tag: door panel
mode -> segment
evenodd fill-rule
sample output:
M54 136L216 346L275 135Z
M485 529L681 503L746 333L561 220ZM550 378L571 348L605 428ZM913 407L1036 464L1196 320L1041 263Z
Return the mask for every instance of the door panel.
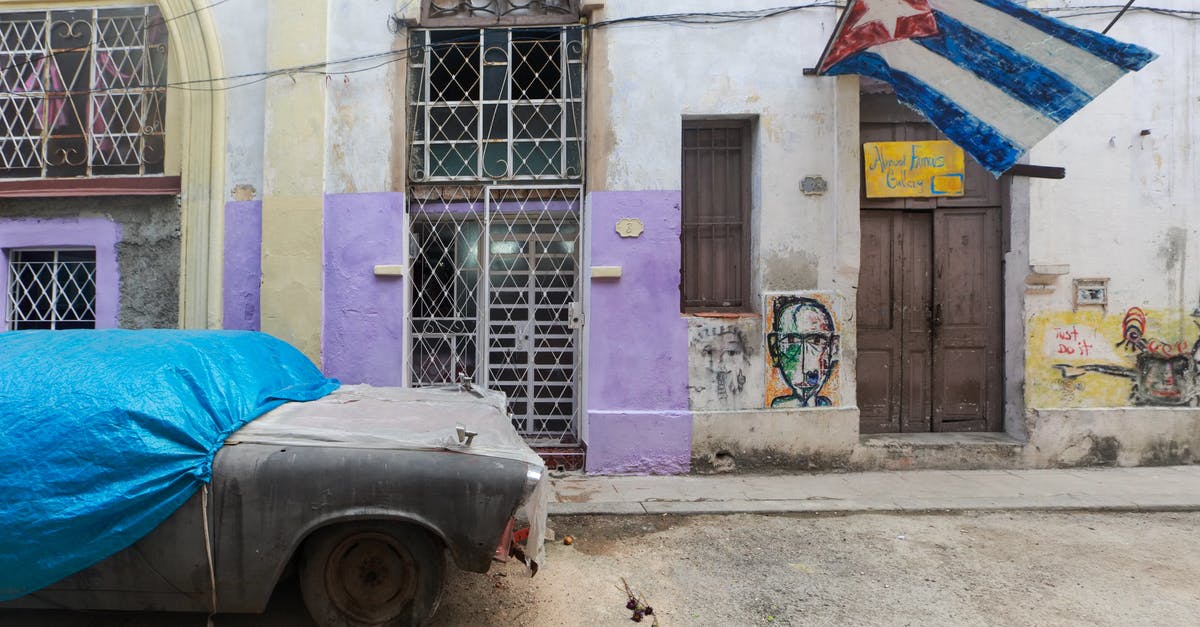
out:
M940 209L933 218L936 266L934 280L935 307L934 324L933 418L935 430L972 431L998 430L1000 426L1001 388L1000 364L1001 322L1000 210L984 209Z
M903 368L901 378L904 392L901 430L905 432L926 432L930 430L930 387L931 345L930 326L932 289L931 278L933 258L932 217L929 213L903 213L903 238L900 261L902 280Z
M879 123L873 124L865 123L860 125L860 137L861 143L903 141L905 137L905 127L902 125L886 123ZM870 199L866 197L865 178L860 176L860 205L863 209L902 208L906 206L906 199L902 198L886 199ZM860 159L864 156L860 153Z
M857 301L858 339L857 383L861 421L860 428L863 433L880 433L895 432L899 427L898 415L900 406L899 386L901 343L901 327L899 323L899 300L896 295L900 288L900 272L894 272L894 259L898 255L902 214L894 211L866 211L861 213L862 261Z

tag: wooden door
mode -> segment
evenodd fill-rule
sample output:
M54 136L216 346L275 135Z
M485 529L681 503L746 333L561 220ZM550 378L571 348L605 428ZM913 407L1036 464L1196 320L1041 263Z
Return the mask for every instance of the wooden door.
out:
M1001 302L1000 211L993 208L939 209L934 214L934 313L932 321L933 355L933 425L935 431L999 431L1002 399L1001 354L1002 330Z
M862 212L862 265L858 295L858 391L862 433L930 431L930 380L931 374L932 221L930 213L890 210L868 210Z
M866 209L861 212L862 257L858 295L858 390L861 433L1000 430L1002 405L1001 349L1002 345L1000 235L1000 208L936 208L929 210Z
M956 198L918 198L866 199L864 184L861 197L862 255L857 309L858 331L857 385L861 433L952 431L1000 431L1002 424L1002 190L998 181L968 157L964 179L964 195ZM861 142L946 139L938 131L889 95L864 95L861 100Z

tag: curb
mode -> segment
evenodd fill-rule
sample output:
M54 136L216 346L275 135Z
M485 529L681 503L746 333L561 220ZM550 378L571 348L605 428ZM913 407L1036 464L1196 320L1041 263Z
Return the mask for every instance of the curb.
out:
M851 507L814 507L809 503L794 504L787 502L777 505L726 506L704 507L689 507L691 502L633 502L629 503L551 503L547 514L552 517L567 516L604 516L619 515L652 516L678 515L685 516L744 514L768 515L791 514L845 516L859 514L905 514L920 515L975 512L1061 512L1116 513L1163 513L1200 511L1200 503L1163 503L1159 504L1113 503L1002 504L1004 503L936 506L905 506L897 504L860 505Z

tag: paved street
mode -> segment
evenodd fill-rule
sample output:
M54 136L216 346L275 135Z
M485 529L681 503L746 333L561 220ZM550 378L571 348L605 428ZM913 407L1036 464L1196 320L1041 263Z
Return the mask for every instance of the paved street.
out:
M622 577L652 604L663 625L1072 625L1192 625L1200 606L1200 467L1084 470L867 473L820 475L556 478L551 526L559 539L549 544L546 570L531 580L515 562L498 566L487 576L453 572L435 625L621 625L630 622L620 587ZM0 612L0 627L144 627L205 625L205 616ZM311 627L293 582L281 585L266 616L217 616L217 627ZM639 515L565 513L571 510L639 512ZM560 540L566 533L574 537L569 547Z

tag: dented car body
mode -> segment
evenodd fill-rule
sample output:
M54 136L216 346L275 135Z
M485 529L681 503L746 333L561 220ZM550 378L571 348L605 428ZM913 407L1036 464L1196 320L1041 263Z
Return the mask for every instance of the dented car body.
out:
M545 466L513 429L501 394L467 387L407 389L346 386L320 400L283 405L236 431L214 457L212 482L148 535L122 552L30 595L2 603L0 607L227 612L262 612L276 584L290 567L297 568L305 601L319 625L417 625L433 614L439 601L446 553L460 569L485 573L512 530L511 519L519 513L531 528L524 552L534 569L540 560L546 513Z

